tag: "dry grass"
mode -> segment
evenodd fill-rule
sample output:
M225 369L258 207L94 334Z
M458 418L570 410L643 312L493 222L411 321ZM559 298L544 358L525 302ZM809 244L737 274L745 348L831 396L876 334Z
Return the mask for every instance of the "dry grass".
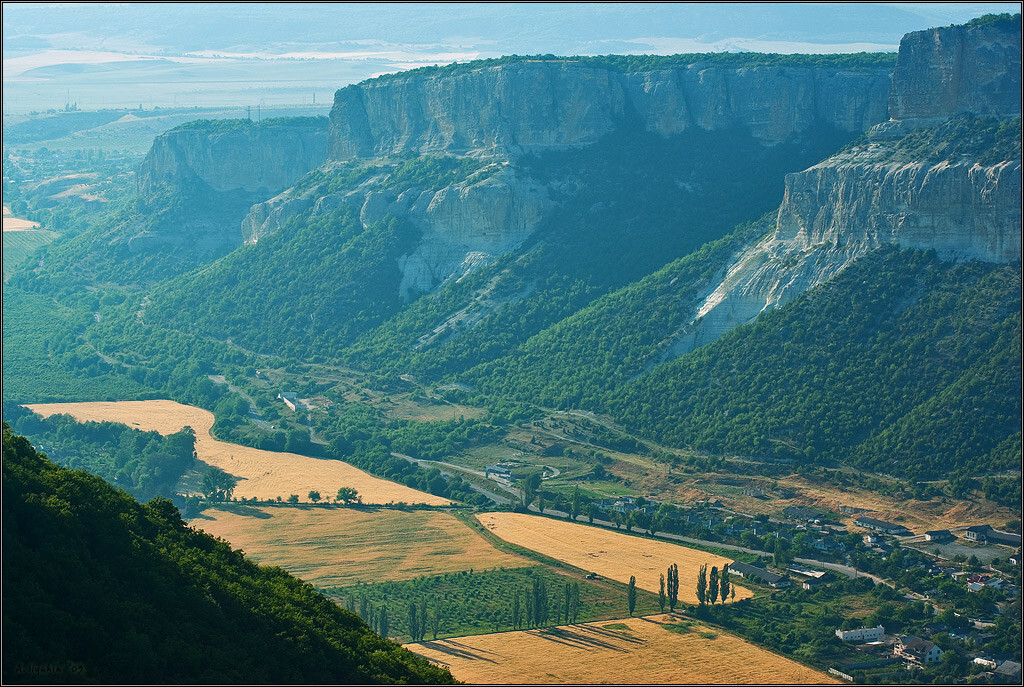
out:
M627 683L634 684L799 684L840 683L827 675L784 658L734 636L717 632L713 639L700 635L709 628L694 624L684 635L667 630L663 626L676 621L673 617L660 615L611 622L605 621L554 628L483 635L405 645L412 651L449 668L456 679L479 684Z
M502 539L572 565L624 583L634 576L638 587L656 593L659 589L659 577L673 563L678 565L680 582L679 601L696 604L696 577L701 563L721 568L732 561L726 558L665 541L652 540L591 526L524 514L523 513L481 513L476 517L487 529ZM743 587L735 587L737 600L750 597L753 592Z
M301 501L308 501L307 494L312 490L318 490L324 498L332 498L342 486L355 488L364 502L379 504L403 502L436 505L450 504L449 500L375 477L341 461L320 459L289 453L278 453L218 441L209 435L215 417L208 411L167 400L40 404L27 406L36 412L46 416L58 413L70 414L80 421L109 421L123 423L139 429L169 434L178 431L185 426L191 426L196 432L198 457L207 464L218 467L240 479L234 493L238 497L269 499L297 494Z
M246 507L233 512L216 509L208 510L191 524L226 540L261 564L278 566L303 579L321 586L345 586L361 582L399 581L425 575L476 569L530 565L531 561L497 550L480 535L448 513L427 511L411 512L388 510L372 512L349 509L266 507Z

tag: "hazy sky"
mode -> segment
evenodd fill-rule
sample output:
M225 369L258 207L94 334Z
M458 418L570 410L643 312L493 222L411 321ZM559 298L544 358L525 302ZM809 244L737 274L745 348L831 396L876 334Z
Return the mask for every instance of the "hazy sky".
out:
M127 106L132 99L145 105L206 104L229 96L242 104L271 98L279 104L300 99L329 102L334 89L378 74L426 65L514 54L551 53L561 55L641 53L660 54L727 51L790 52L893 51L906 32L966 21L990 12L1019 12L1013 3L62 3L3 3L3 62L4 112L76 102L86 108Z

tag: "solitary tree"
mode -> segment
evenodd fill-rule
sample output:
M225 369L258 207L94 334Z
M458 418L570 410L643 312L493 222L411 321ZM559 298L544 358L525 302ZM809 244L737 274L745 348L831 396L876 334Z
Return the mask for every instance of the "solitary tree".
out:
M699 605L704 605L706 600L707 590L707 568L706 564L702 564L699 569L697 581L696 593Z
M347 505L357 500L358 498L358 493L356 489L349 487L342 487L338 489L336 500L342 502Z
M658 601L661 613L663 613L665 609L666 602L666 598L665 575L661 573L660 577L659 592L659 597Z
M311 490L308 494L309 499L315 503L319 502L321 498L320 492L315 490Z
M631 576L629 581L627 593L628 606L630 617L632 617L635 609L637 596L636 584L636 580L635 576Z
M291 504L297 504L299 500L299 496L297 494L293 494L288 497L288 502Z
M730 572L729 574L728 565L724 565L720 573L719 582L719 596L724 604L731 590Z
M717 566L712 566L708 579L708 598L711 604L714 605L718 599L719 589L719 572Z
M580 494L578 484L574 489L570 503L570 516L573 521L575 521L577 517L581 512L582 508L582 498Z

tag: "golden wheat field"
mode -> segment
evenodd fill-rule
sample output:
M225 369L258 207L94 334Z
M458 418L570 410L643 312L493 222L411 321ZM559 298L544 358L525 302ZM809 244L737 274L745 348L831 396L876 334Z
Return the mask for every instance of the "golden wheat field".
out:
M361 582L399 581L429 574L532 565L532 561L497 550L478 533L448 513L431 511L328 509L322 508L254 507L246 506L231 512L221 509L208 509L190 524L222 538L261 564L280 566L298 577L321 586L345 586Z
M467 683L490 684L618 683L641 684L802 684L839 683L827 675L775 654L732 635L721 633L695 623L689 625L683 635L665 628L680 621L667 614L613 621L604 621L539 630L519 631L432 641L406 645L412 651L450 669L454 677Z
M657 593L659 589L659 577L673 563L678 565L680 582L679 601L696 604L696 579L701 563L722 568L730 559L665 541L651 540L601 528L525 514L503 512L499 513L482 513L475 516L486 528L500 538L572 565L624 583L635 575L637 587ZM752 592L743 587L735 587L737 599L752 597Z
M312 490L318 490L324 498L333 498L340 487L351 487L357 490L364 503L421 503L431 505L447 505L449 500L375 477L341 461L320 459L289 453L272 452L218 441L209 434L214 421L213 414L205 410L166 400L38 404L26 406L44 416L60 413L70 414L80 421L109 421L123 423L142 430L170 434L190 425L196 433L196 451L200 459L237 477L239 481L234 493L238 497L256 497L261 499L286 498L294 493L308 503L307 494Z

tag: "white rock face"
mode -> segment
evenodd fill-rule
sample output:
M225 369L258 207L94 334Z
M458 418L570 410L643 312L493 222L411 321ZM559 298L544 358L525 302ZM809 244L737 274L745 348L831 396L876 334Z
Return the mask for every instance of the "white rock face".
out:
M894 244L902 248L933 249L941 259L1004 263L1021 260L1021 160L1005 161L986 166L971 162L889 163L872 161L873 152L840 155L805 171L787 176L785 197L779 212L775 233L737 256L721 283L706 298L674 344L669 355L678 357L755 318L760 312L786 304L805 291L831 279L854 260L883 245Z
M427 200L424 193L410 208L409 217L424 233L414 252L402 257L399 265L403 275L400 291L403 298L432 289L451 278L459 279L475 268L489 263L493 258L517 247L534 231L551 206L545 189L530 181L519 180L511 170L505 169L479 182L454 184L439 190Z

